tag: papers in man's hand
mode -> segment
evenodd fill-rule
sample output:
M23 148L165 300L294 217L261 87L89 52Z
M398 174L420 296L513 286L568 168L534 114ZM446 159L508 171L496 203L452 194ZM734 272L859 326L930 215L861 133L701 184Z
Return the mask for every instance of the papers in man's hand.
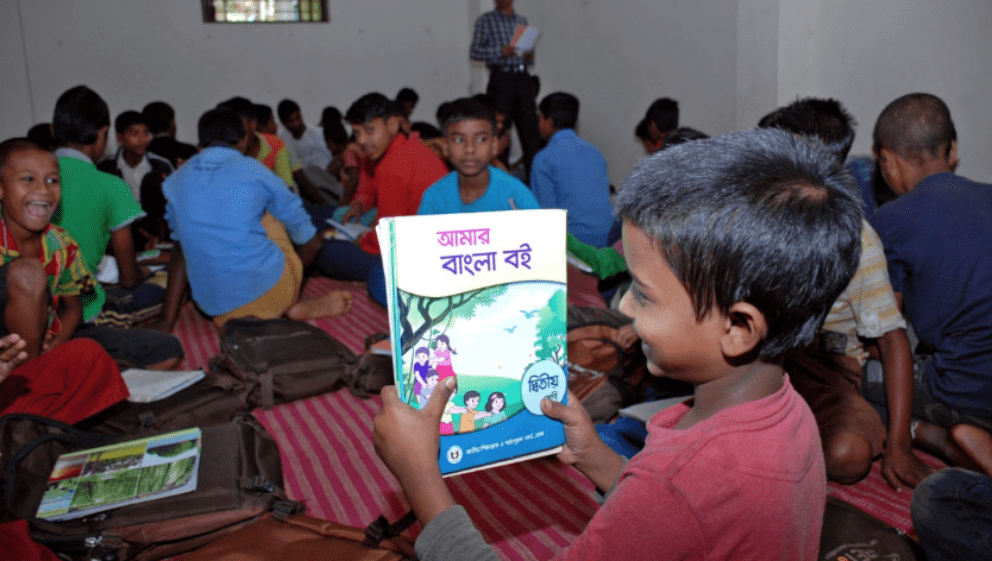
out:
M137 403L148 403L166 398L188 387L204 378L205 374L202 370L179 371L161 371L137 369L126 369L121 374L130 393L129 401Z
M335 230L334 235L334 239L353 241L363 234L371 230L371 228L360 223L356 222L351 222L344 224L329 218L325 220L329 225L333 226Z
M510 44L515 50L518 56L520 56L529 51L533 51L540 35L538 28L521 24L516 28Z

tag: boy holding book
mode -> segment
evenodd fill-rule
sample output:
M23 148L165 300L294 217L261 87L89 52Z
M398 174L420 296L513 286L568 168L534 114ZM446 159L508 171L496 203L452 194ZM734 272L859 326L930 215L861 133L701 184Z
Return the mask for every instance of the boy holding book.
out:
M652 374L693 383L694 400L659 412L650 421L646 447L628 463L599 439L587 413L574 398L566 405L544 400L542 412L565 423L566 444L558 457L586 475L608 497L582 534L559 557L563 558L814 560L817 554L826 494L825 467L815 421L807 405L792 388L779 362L787 351L809 342L858 266L860 216L858 196L828 155L784 132L757 129L674 147L642 162L621 188L616 207L624 225L624 245L634 283L620 308L633 317ZM374 422L377 453L399 480L424 530L415 543L420 560L498 558L448 491L437 467L438 421L453 386L441 383L421 412L402 404L394 391L383 389L383 409Z
M443 128L446 141L444 145L445 156L455 170L428 188L421 201L417 214L442 214L540 208L532 193L522 182L510 175L490 165L498 148L498 137L496 133L496 118L490 109L480 102L471 98L461 98L450 103Z

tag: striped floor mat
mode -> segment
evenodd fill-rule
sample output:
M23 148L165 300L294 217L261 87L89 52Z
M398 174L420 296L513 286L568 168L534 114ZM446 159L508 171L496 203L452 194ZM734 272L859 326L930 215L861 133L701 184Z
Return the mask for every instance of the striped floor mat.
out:
M371 422L380 406L378 397L363 401L342 390L338 392L254 412L280 443L288 491L292 498L306 502L312 515L352 525L365 525L380 514L396 519L408 509L395 480L377 458L371 446ZM504 560L547 559L581 531L596 509L591 485L577 472L549 458L487 470L449 479L449 488ZM332 288L353 292L353 310L344 316L312 321L357 353L363 352L363 339L370 334L388 331L385 310L367 298L364 284L317 278L309 280L303 296L316 296ZM854 486L829 485L829 494L847 502L901 531L913 534L909 514L910 491L894 492L880 475L880 462L876 462L869 477ZM183 309L175 331L186 351L183 369L201 368L218 350L216 328L190 304ZM594 282L586 290L569 293L571 304L603 306L594 289ZM929 455L919 454L926 464L939 469L943 464Z

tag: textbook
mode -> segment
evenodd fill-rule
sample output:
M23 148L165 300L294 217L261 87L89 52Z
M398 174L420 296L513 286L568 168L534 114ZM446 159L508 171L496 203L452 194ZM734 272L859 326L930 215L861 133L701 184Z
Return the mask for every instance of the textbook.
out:
M179 431L61 455L56 462L48 481L47 487L37 514L38 518L56 521L78 518L119 507L194 491L197 485L197 477L201 446L201 431L197 427Z
M436 385L449 377L457 378L456 390L446 407L440 426L440 469L447 476L559 452L565 440L562 423L544 416L539 407L543 398L564 402L567 396L565 211L552 209L381 218L377 227L386 278L387 304L395 383L401 399L415 408L423 407Z

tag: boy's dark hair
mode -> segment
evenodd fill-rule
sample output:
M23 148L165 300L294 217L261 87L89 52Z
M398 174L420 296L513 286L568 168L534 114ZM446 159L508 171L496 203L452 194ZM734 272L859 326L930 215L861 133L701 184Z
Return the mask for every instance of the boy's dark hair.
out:
M415 103L419 102L419 96L416 91L408 87L404 87L399 90L396 97L396 101L400 103L407 102L411 102Z
M467 120L481 120L489 122L491 125L493 134L496 134L496 121L494 113L488 106L474 98L466 97L457 99L451 102L447 108L444 122L441 128L441 133L446 135L450 126L455 123Z
M121 113L117 116L114 123L115 131L118 134L123 134L130 127L134 125L145 124L147 127L147 122L142 113L133 110L129 110Z
M285 99L280 101L276 109L278 117L280 121L286 121L294 111L300 111L300 106L294 101L289 99Z
M426 374L425 378L435 377L439 377L440 376L439 372L435 369L428 369L427 376Z
M254 120L258 121L258 114L255 106L249 99L242 97L234 97L218 104L218 108L222 107L232 110L239 115L239 117L249 120Z
M144 116L149 130L153 135L168 132L175 117L174 109L167 103L163 101L155 101L147 104L141 111Z
M469 390L464 394L463 398L463 402L467 405L467 401L472 398L479 398L481 401L481 397L480 393L474 390Z
M441 103L438 107L435 114L436 120L439 126L443 124L447 118L451 103L450 101L446 101Z
M414 356L421 354L430 354L429 350L426 346L422 346L415 349Z
M270 106L263 104L253 104L254 107L255 117L260 125L266 124L270 121L273 114L272 108Z
M430 140L442 137L443 135L440 129L429 123L422 121L411 123L411 131L417 132L422 140Z
M322 110L321 119L322 126L328 126L329 123L338 122L342 122L342 114L335 106L327 106Z
M84 85L79 85L68 90L61 95L56 102L52 123L52 133L59 145L67 145L76 144L84 146L92 144L97 141L100 129L110 126L110 114L106 102L95 92Z
M774 129L760 129L729 134L672 147L642 161L623 184L614 204L620 219L644 231L689 294L698 320L715 311L725 315L736 302L751 303L764 315L769 331L757 349L761 360L776 360L789 350L810 343L826 315L857 269L860 254L861 202L852 179L825 151L797 136Z
M676 130L679 126L679 109L677 101L666 97L657 99L650 105L646 112L645 118L649 122L654 122L658 129L663 133L667 131Z
M186 161L197 155L199 151L195 145L182 142L172 143L173 150L169 158L175 166L180 158Z
M681 127L671 132L664 138L661 149L666 149L689 141L705 139L709 138L709 136L695 129L688 127Z
M347 144L349 140L349 137L340 118L337 120L333 120L328 123L326 120L323 129L323 136L326 142L332 142L338 145L343 146Z
M648 120L645 118L638 122L638 123L635 127L634 133L636 138L646 140L651 140L649 132Z
M200 145L206 148L212 146L234 146L244 138L246 133L241 116L234 110L227 107L217 107L204 113L198 121L198 135Z
M766 115L759 121L758 126L762 128L777 128L785 131L818 139L841 166L846 160L855 139L855 120L836 99L803 98L797 100Z
M550 118L556 130L575 127L577 121L579 109L579 100L573 95L563 92L555 92L544 97L539 104L539 111L544 118Z
M898 98L885 107L876 122L873 134L873 140L876 151L886 147L905 159L948 157L952 142L956 141L956 131L947 105L939 98L931 94L923 93L911 93Z
M50 152L52 151L45 148L27 137L16 137L0 142L0 173L6 167L10 158L13 153L23 150L40 150Z
M45 150L52 151L56 148L57 143L51 132L51 127L50 123L40 123L30 128L26 137L37 144Z
M402 115L402 112L398 109L397 104L382 94L377 92L373 92L364 95L354 102L349 108L345 115L345 120L352 125L369 123L377 118L388 119L389 117Z

